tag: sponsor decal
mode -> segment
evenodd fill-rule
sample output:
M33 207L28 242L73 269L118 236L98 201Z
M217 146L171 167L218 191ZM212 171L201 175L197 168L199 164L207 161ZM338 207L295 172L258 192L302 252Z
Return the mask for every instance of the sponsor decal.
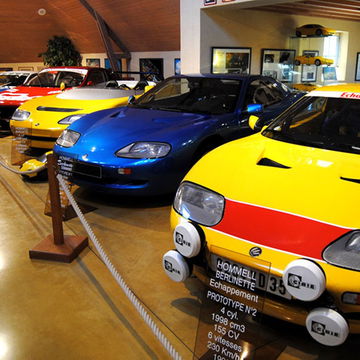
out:
M166 260L164 260L164 266L167 271L171 273L175 273L180 274L180 271L174 268L171 262L170 262Z
M325 324L316 321L312 321L311 324L311 332L312 332L316 334L321 335L323 336L328 335L336 337L339 337L339 333L327 329Z
M310 289L315 289L315 285L307 282L303 281L302 276L291 273L289 273L288 278L288 285L295 288L300 289L300 287L304 287Z
M343 92L340 96L342 98L351 98L360 99L360 93L347 92Z
M190 242L186 241L184 238L183 234L180 233L176 231L175 236L175 242L182 246L189 246L190 248Z
M254 257L258 256L262 253L262 249L259 247L254 247L252 248L251 248L249 252L250 256Z

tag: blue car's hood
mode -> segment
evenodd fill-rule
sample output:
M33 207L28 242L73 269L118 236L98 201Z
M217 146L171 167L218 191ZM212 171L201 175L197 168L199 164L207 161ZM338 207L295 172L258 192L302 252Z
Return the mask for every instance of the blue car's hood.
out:
M80 133L81 137L78 141L77 145L88 146L100 145L107 148L115 150L132 142L137 141L165 141L170 142L178 136L181 128L189 128L197 124L204 128L204 121L209 122L212 116L206 115L153 110L145 109L138 109L125 107L116 109L101 111L85 117L72 124L69 128Z

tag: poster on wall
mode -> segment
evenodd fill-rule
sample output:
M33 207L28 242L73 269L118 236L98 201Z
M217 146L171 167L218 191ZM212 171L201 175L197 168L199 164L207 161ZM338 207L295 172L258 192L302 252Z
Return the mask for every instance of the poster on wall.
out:
M360 81L360 52L357 52L356 64L355 81Z
M95 67L100 67L100 59L96 58L87 58L86 61L86 66Z
M139 64L140 72L145 73L140 75L140 80L144 80L153 81L160 81L164 80L163 69L163 59L161 58L143 58L139 59Z
M287 49L262 49L261 66L261 74L267 76L274 78L283 82L293 82L293 64L295 56L295 50Z
M316 81L317 77L317 66L315 65L302 65L301 68L301 82L312 82ZM315 50L303 50L303 55L317 56L319 55L319 51Z
M227 73L248 74L250 73L251 55L251 48L243 47L234 48L216 47L212 47L211 68L211 73Z
M174 74L176 75L180 75L181 73L181 62L180 58L175 58L174 61Z

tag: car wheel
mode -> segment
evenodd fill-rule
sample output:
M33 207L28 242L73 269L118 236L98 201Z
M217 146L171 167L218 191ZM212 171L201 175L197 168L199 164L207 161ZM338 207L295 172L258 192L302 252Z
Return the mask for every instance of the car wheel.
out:
M301 35L302 35L300 31L296 31L296 35L297 37L301 37Z
M298 66L301 64L299 60L295 60L295 65Z
M322 36L323 34L322 30L321 29L317 29L316 31L316 35L318 36Z
M321 61L318 59L316 60L314 61L316 62L314 62L316 66L320 66L321 65Z

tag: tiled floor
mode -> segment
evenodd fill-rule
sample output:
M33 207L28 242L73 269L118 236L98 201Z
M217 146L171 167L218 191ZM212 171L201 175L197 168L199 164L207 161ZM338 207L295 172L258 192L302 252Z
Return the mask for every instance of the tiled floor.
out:
M67 264L29 259L28 251L51 232L51 218L44 215L47 183L23 181L19 176L0 167L0 360L97 359L169 359L168 354L132 306L95 252L92 243L72 264ZM183 284L177 284L168 279L161 269L161 256L172 247L169 226L169 215L171 198L145 199L129 199L99 196L80 189L74 193L79 202L96 206L95 210L84 215L117 269L134 292L147 308L152 317L182 357L190 360L195 346L202 293L200 283L194 278ZM259 351L255 359L303 360L324 359L360 359L357 350L357 338L351 338L347 344L337 348L327 348L312 341L303 327L296 327L266 318L258 328L266 334L267 342ZM77 217L64 222L64 233L86 235ZM0 154L9 159L11 138L0 138Z

